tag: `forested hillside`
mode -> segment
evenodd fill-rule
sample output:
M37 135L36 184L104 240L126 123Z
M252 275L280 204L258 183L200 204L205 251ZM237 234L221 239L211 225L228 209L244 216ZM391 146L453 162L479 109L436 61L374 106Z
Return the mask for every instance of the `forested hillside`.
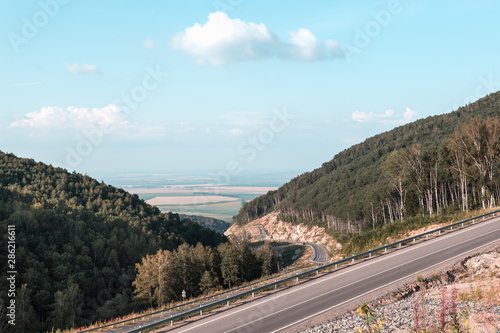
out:
M208 247L216 246L226 241L223 236L188 220L181 221L177 214L163 214L156 208L147 204L136 196L77 173L69 173L65 170L0 152L0 261L1 265L0 294L0 331L5 328L8 284L4 274L10 270L7 265L7 226L15 226L16 314L16 330L30 332L50 330L51 327L62 328L81 325L100 319L126 314L137 309L141 301L133 296L134 288L132 283L136 277L135 264L148 254L153 254L161 250L175 251L183 242L193 246L199 243Z
M181 220L188 219L199 224L204 227L210 229L219 233L222 234L230 227L230 223L226 222L225 221L213 218L204 216L193 215L179 214Z
M445 212L461 211L495 205L500 197L499 169L500 131L500 91L448 114L422 119L370 138L341 152L317 169L300 175L278 189L245 204L234 219L236 223L243 224L272 211L278 211L282 220L317 224L342 233L356 233L411 216L431 216Z

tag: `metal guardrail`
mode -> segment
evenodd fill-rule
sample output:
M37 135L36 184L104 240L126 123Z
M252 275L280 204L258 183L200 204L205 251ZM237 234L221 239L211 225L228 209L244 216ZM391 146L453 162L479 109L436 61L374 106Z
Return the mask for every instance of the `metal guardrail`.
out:
M127 319L96 327L80 331L75 331L75 333L86 333L90 332L99 331L103 329L121 325L127 323L142 319L159 314L163 314L164 312L168 312L208 300L217 298L227 294L233 293L236 291L249 288L255 285L271 280L276 280L279 276L287 275L295 271L301 270L311 266L311 264L303 265L286 271L282 271L280 274L261 280L247 284L243 286L218 293L217 294L198 299L175 306L168 308L166 308L142 315Z
M400 247L405 243L414 242L419 238L426 237L431 234L447 230L457 226L464 226L464 224L470 222L474 223L478 219L484 218L491 215L495 216L496 213L500 213L500 210L487 213L454 223L416 235L367 251L355 255L307 270L277 281L272 282L265 285L248 290L232 296L209 303L200 306L175 315L149 323L139 324L139 326L126 331L128 333L140 332L144 330L169 323L173 324L173 321L198 313L202 314L204 310L218 306L227 303L228 305L232 301L252 294L252 296L257 292L268 289L276 289L278 285L294 280L299 280L299 278L312 274L318 275L319 271L333 267L337 268L340 263L353 262L357 259L365 257L370 257L375 253L382 251L387 252L387 248ZM119 322L81 332L89 332L95 330L117 325L123 322ZM255 284L264 282L266 280L255 283ZM156 314L163 312L157 311ZM132 320L125 320L127 322Z

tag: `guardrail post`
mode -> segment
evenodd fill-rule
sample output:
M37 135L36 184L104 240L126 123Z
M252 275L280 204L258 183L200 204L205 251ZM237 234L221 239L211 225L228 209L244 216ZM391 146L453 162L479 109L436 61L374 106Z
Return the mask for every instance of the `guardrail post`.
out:
M438 233L439 235L441 232L441 230L439 230Z
M385 244L384 247L384 251L386 254L387 250L387 244Z
M475 219L474 220L473 218L472 223L475 223Z
M413 243L417 242L416 241L416 238L413 238Z
M463 221L461 224L462 228L464 225Z
M453 226L452 227L451 225L450 230L453 230Z
M336 263L335 265L335 269L337 269L338 265Z
M353 257L352 262L353 264L355 260L355 259Z
M319 270L316 270L316 274L318 277L319 274Z
M297 275L296 280L298 283L299 278Z
M400 243L399 242L398 247L401 247L402 244Z
M252 297L254 297L254 292L252 292ZM254 289L252 286L252 291Z
M372 254L373 253L369 252L369 256L371 259ZM368 250L371 251L371 250L372 249Z

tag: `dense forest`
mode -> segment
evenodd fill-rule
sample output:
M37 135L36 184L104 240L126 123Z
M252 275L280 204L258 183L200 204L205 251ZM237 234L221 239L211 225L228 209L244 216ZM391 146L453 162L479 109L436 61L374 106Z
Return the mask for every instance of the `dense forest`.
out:
M194 215L179 214L181 220L183 220L187 219L200 224L202 226L222 234L230 227L230 223L217 219L209 217Z
M244 224L271 211L278 211L283 220L321 225L336 232L356 234L383 225L388 222L415 216L432 216L445 212L464 211L495 206L500 198L500 184L498 175L500 171L500 121L500 91L450 113L419 120L373 137L342 152L316 170L302 174L281 187L245 204L234 219L236 223Z
M276 252L267 243L253 251L247 236L239 238L232 238L230 242L221 243L216 249L200 244L194 247L186 243L181 245L174 251L160 250L155 254L146 256L137 267L138 274L134 282L135 292L138 298L148 303L151 307L164 305L171 301L180 299L184 290L189 298L214 290L219 290L224 287L231 288L244 282L253 280L277 272L280 266L280 259Z
M63 328L81 325L95 321L129 313L147 306L141 298L135 296L133 282L137 276L136 266L143 258L161 251L176 251L181 246L193 247L199 244L207 248L216 247L228 241L225 237L186 219L181 221L177 214L163 214L156 208L147 204L136 196L78 173L69 173L65 170L0 152L0 239L1 245L0 258L2 277L0 281L0 330L13 328L6 324L6 315L8 282L4 275L9 270L7 264L7 246L8 226L15 226L16 312L16 330L25 332L46 331L52 327Z

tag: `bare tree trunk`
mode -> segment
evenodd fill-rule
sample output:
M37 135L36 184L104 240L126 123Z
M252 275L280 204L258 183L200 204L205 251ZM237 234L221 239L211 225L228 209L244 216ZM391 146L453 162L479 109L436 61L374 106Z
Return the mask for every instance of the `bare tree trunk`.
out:
M391 199L389 198L387 198L387 204L389 215L389 217L391 224L394 220L393 209L392 210Z
M384 222L384 226L386 223L386 219L385 206L382 200L381 203L382 211Z
M371 214L372 224L372 228L375 229L375 226L377 222L377 216L376 216L374 211L373 202L371 204Z

